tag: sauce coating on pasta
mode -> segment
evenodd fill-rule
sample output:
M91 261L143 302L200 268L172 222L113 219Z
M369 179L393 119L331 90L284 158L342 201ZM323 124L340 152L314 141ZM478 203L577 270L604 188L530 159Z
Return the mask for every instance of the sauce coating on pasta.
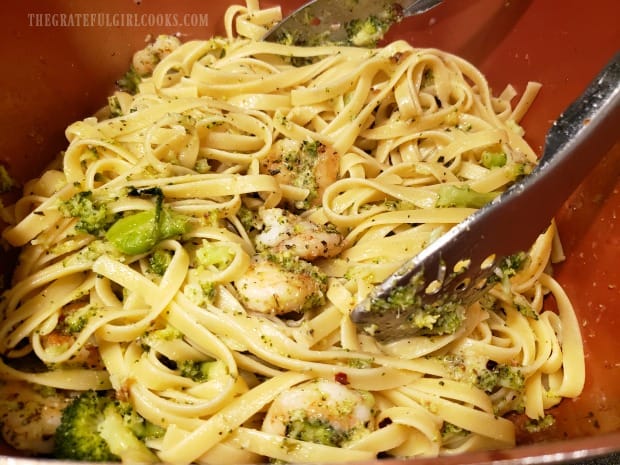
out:
M537 160L518 123L526 108L511 101L517 96L511 87L494 96L482 74L469 62L436 49L420 49L400 40L374 49L340 46L301 47L259 41L271 23L280 19L279 8L263 9L251 2L230 8L226 16L227 36L183 43L165 36L135 55L130 86L110 97L108 109L67 127L68 147L54 166L25 186L23 197L3 212L10 224L2 237L22 251L12 284L0 301L0 376L9 383L18 382L66 403L86 390L104 391L125 404L156 433L139 438L155 460L174 463L333 462L372 460L378 456L415 457L515 446L515 426L505 416L515 412L527 415L533 428L550 424L546 409L580 393L584 382L584 357L579 329L571 304L551 274L551 261L560 251L553 223L528 251L502 269L490 294L463 311L458 323L433 334L382 344L356 329L348 314L358 301L404 262L533 168ZM539 86L532 82L520 102L531 102ZM546 295L553 295L559 311L548 309ZM42 450L30 445L30 452L53 453L48 441ZM434 328L436 319L420 318L420 326Z

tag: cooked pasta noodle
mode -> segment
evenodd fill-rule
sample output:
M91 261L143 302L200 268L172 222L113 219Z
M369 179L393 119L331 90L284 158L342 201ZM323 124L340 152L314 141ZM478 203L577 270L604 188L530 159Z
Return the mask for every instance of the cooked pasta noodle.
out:
M303 47L260 41L268 26L280 18L278 8L261 10L255 0L230 8L225 16L227 36L179 43L169 37L156 65L137 53L134 65L144 75L135 94L118 91L111 99L111 110L72 124L65 130L69 145L56 165L25 186L23 197L4 212L12 218L2 237L22 250L11 288L3 293L0 335L1 377L67 390L110 390L131 403L140 415L166 431L146 443L161 461L173 463L253 463L268 459L313 463L369 460L381 455L402 457L427 456L515 446L515 425L505 416L517 411L538 422L563 398L578 396L584 383L584 356L578 324L569 300L550 274L551 253L558 244L554 224L533 244L522 267L506 272L487 296L466 310L464 322L452 331L382 344L357 329L348 317L352 307L406 260L480 207L475 198L491 199L537 162L518 124L539 88L532 83L513 109L514 88L494 97L483 75L466 60L436 49L418 49L400 40L375 49L331 45ZM199 380L182 371L187 365L216 367ZM466 201L443 204L446 187L465 194ZM546 295L554 295L558 311L550 309ZM38 359L37 370L18 361Z

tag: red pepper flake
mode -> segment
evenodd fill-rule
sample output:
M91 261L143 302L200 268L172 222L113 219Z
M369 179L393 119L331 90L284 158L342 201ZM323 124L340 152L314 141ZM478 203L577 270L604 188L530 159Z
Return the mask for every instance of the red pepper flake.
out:
M318 17L314 17L310 20L310 24L313 26L319 26L321 23L321 19Z
M342 372L339 372L335 374L335 381L343 385L348 385L349 383L347 374Z

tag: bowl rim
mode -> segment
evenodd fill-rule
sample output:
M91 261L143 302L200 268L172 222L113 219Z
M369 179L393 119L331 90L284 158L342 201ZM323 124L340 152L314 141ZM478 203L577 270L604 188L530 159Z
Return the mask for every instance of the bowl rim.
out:
M588 465L584 462L599 459L603 460L607 457L612 457L620 453L620 432L612 432L599 435L548 442L542 442L525 445L513 448L463 453L452 455L444 455L436 457L400 459L396 458L378 459L363 462L363 465L497 465L533 465L537 464L556 465L571 463L580 463ZM67 465L86 464L90 462L79 462L46 458L9 456L2 454L0 458L0 465Z

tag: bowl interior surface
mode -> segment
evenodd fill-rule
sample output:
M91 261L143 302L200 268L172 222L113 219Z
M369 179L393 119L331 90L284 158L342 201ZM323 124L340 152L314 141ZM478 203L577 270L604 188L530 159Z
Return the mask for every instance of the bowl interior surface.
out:
M52 157L65 146L64 129L70 122L89 116L106 103L106 98L128 66L132 53L144 46L146 38L162 33L179 33L182 39L204 38L223 33L223 13L231 1L182 0L174 3L164 0L135 1L27 0L7 3L2 18L0 54L4 68L0 76L0 160L14 177L22 182L40 173ZM449 0L427 14L401 22L390 31L388 39L405 39L416 46L440 48L458 54L482 69L496 94L510 83L520 92L529 80L543 83L543 89L522 123L528 140L539 154L544 143L544 136L553 121L620 47L617 0L597 0L586 6L580 0L473 0L469 1ZM578 399L566 400L552 411L557 420L555 426L539 435L520 437L522 444L545 441L546 446L525 446L498 455L486 454L459 459L461 464L546 454L549 450L567 454L577 450L594 454L620 447L620 353L617 340L620 329L620 222L620 142L616 144L558 213L557 220L567 260L556 267L556 275L574 304L580 320L586 353L587 377L585 390ZM106 13L181 15L187 13L208 15L208 24L194 27L162 26L116 26L66 27L45 25L45 14ZM285 15L303 3L299 0L263 0L261 6L281 5ZM10 255L3 251L2 266L10 273Z

